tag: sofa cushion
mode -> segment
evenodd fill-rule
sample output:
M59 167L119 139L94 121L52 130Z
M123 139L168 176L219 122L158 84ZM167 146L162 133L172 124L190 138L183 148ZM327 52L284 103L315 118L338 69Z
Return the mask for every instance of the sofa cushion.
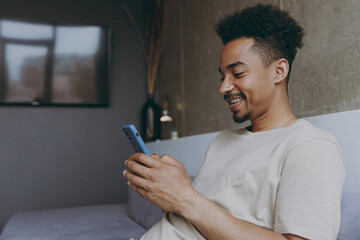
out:
M160 208L153 204L149 202L142 197L132 189L129 186L129 191L128 189L129 194L128 213L129 217L139 224L147 230L151 228L154 224L160 220L163 214L162 210Z
M116 205L103 205L84 207L67 208L47 210L32 211L17 214L11 217L4 229L0 237L1 240L37 240L41 239L52 240L107 240L111 239L124 240L131 238L139 238L147 231L128 217L127 212L127 204L118 204Z
M340 230L338 238L338 240L359 240L360 236L360 193L358 193L344 192L342 196L341 208L341 223Z

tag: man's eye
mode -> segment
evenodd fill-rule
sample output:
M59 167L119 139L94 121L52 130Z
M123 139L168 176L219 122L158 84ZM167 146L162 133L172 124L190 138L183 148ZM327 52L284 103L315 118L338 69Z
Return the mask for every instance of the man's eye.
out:
M244 73L245 72L238 72L240 73L235 73L233 74L235 78L237 78L241 77Z
M223 82L224 80L224 76L221 76L220 78L220 82Z

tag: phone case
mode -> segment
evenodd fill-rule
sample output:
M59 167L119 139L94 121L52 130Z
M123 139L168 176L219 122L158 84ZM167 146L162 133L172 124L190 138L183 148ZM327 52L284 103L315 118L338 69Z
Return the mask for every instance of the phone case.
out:
M127 137L135 152L141 152L151 156L151 155L146 146L144 142L136 128L133 124L131 124L123 126L123 130Z

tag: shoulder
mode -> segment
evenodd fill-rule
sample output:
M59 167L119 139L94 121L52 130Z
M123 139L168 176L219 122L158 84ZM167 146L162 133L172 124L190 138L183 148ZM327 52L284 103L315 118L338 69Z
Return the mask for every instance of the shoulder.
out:
M344 168L344 163L341 151L339 146L334 136L330 133L318 128L314 126L310 123L302 119L289 138L292 140L289 140L284 164L294 165L296 169L301 169L300 165L305 167L305 169L309 169L306 166L317 166L320 168L338 166L332 170L337 171Z
M335 146L338 148L338 146L337 142L335 138L332 134L314 126L312 124L305 120L301 119L299 119L297 123L291 128L289 130L287 138L289 142L289 150L298 146L306 143L315 141L316 142L322 142L323 144Z

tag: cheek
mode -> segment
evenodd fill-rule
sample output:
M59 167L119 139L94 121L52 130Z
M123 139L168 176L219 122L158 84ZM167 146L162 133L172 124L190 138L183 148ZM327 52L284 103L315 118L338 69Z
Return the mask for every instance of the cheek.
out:
M264 78L259 78L261 79L257 79L257 81L251 81L251 83L248 83L246 87L248 90L246 93L252 104L264 104L264 101L268 101L271 97L272 89L273 89L271 84L269 80Z
M247 76L241 79L236 80L236 84L235 84L237 88L241 91L245 93L249 93L257 87L256 84L256 79L250 76Z

